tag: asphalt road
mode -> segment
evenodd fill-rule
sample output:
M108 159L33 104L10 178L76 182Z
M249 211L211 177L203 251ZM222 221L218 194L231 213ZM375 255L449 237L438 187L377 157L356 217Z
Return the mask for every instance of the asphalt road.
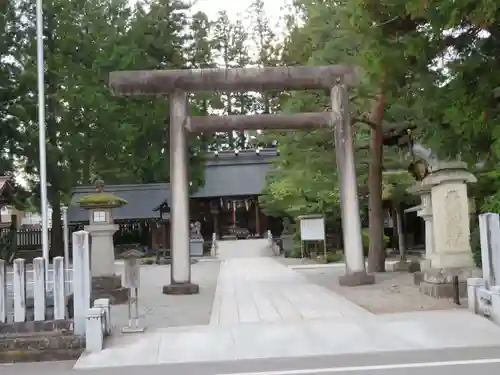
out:
M119 367L77 370L72 370L73 362L64 362L0 365L0 375L138 375L216 375L459 375L482 374L500 374L500 347L489 347L479 348L470 348L445 349L435 350L386 352L347 355L254 360L244 360L224 362L178 364L132 367Z

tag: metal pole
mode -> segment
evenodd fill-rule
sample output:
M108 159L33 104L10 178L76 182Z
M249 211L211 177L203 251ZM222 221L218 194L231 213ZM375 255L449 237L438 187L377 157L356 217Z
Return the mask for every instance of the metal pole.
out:
M177 91L170 95L170 181L172 198L171 217L171 254L172 258L171 273L171 284L190 283L190 252L189 207L189 189L187 172L188 168L187 157L188 152L186 135L185 130L185 122L187 119L187 96L185 92Z
M63 206L61 209L62 209L63 221L63 230L64 248L65 270L69 270L69 235L68 220L67 213L68 207Z
M340 83L331 89L332 113L332 120L335 127L335 141L337 165L337 170L339 177L342 222L346 268L347 273L360 272L364 272L365 268L362 243L360 218L356 176L354 157L354 152L348 105L348 93L347 88L344 84Z
M48 211L47 188L46 152L45 121L45 115L44 64L43 21L43 7L42 0L36 0L36 28L37 50L37 72L38 94L39 139L40 178L41 213L42 219L42 251L45 264L49 265Z

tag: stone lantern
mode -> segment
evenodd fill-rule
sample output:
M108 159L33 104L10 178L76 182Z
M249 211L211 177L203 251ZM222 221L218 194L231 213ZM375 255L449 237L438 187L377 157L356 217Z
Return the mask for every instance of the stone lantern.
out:
M110 298L112 303L122 303L126 301L128 297L126 289L122 288L120 276L114 274L114 248L113 235L118 229L118 225L114 224L111 209L127 204L125 200L111 193L104 192L104 182L99 179L96 183L96 192L83 197L76 203L82 208L88 210L89 214L89 224L84 229L89 232L91 241L90 262L90 271L92 279L92 298Z

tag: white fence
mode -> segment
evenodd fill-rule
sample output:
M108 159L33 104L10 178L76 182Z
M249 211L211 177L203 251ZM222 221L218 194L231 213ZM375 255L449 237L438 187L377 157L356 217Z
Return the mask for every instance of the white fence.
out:
M85 331L86 312L90 307L90 287L91 289L89 258L89 233L84 231L73 232L73 269L65 269L64 257L54 257L52 264L45 264L45 260L40 257L34 259L33 265L28 268L24 259L15 259L10 267L5 260L0 260L0 323L19 323L31 320L39 321L55 319L55 320L68 318L67 303L68 296L72 294L74 308L73 315L75 332L83 335Z
M85 231L73 232L73 265L72 269L65 269L64 257L54 257L52 264L46 264L44 258L39 257L34 259L32 267L27 269L25 259L15 259L12 266L7 267L6 260L0 260L0 324L13 323L23 323L30 320L39 321L69 319L68 296L73 295L73 330L75 334L85 336L87 350L92 351L102 350L104 336L110 335L110 300L105 298L96 300L92 308L90 307L91 283L89 255L89 233Z
M72 269L64 269L64 258L56 257L46 270L44 258L35 258L32 266L26 265L24 259L15 259L12 267L7 267L5 260L0 260L0 323L21 322L29 320L62 319L67 318L66 299L72 292L72 286L73 274Z
M479 216L482 269L483 278L474 278L468 279L467 285L469 310L474 313L487 317L496 323L500 325L500 215L495 213L486 213Z

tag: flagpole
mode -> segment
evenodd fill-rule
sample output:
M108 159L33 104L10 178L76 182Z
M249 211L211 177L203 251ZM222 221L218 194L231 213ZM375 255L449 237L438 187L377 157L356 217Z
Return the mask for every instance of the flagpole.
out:
M42 227L42 252L46 267L48 266L49 260L48 225L48 212L47 189L46 149L45 124L45 94L44 71L44 53L43 30L43 5L42 0L36 0L36 31L37 53L37 72L38 94L38 109L39 131L39 149L40 171L40 187L41 205Z

